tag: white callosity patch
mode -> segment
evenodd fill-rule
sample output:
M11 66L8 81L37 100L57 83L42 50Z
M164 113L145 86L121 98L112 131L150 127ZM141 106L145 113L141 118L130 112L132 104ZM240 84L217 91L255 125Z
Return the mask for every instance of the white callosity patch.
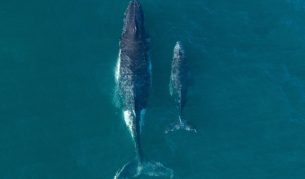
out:
M133 125L133 116L132 111L128 110L126 110L123 112L124 116L124 120L132 136L134 137L132 131L134 126Z

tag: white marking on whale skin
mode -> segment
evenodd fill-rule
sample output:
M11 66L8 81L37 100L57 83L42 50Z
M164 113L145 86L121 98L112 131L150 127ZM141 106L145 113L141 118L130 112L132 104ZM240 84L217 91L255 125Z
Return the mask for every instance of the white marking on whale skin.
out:
M140 115L141 119L140 117L140 131L142 134L142 129L144 125L144 118L146 111L146 109L142 109L140 113L141 117Z
M127 110L126 109L123 113L124 115L124 119L125 123L127 126L132 136L132 138L133 136L134 138L133 133L132 131L134 127L133 125L133 121L131 120L135 120L132 118L136 116L134 115L136 115L134 109L133 111ZM142 129L144 125L144 118L146 111L146 109L142 109L140 112L140 122L139 120L140 126L140 132L142 132Z
M133 137L134 137L132 132L133 126L133 124L132 119L133 121L132 116L132 112L130 110L126 110L123 112L124 116L124 120L132 136Z
M117 83L120 77L120 70L121 56L121 50L119 50L118 58L115 70L115 79Z

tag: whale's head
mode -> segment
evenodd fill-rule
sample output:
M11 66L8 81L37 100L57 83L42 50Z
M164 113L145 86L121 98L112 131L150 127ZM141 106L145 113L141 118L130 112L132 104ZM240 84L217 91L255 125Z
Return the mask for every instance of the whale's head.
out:
M180 41L177 41L174 48L174 58L183 58L184 56L184 50L182 45Z
M142 8L138 0L133 0L131 1L130 1L128 6L125 12L124 26L123 33L129 37L141 37L145 34L144 29L144 17Z

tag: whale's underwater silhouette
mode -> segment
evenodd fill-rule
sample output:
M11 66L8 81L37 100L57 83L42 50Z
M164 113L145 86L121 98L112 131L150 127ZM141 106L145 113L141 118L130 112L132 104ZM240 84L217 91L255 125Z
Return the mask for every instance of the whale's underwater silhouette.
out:
M185 57L185 53L183 48L181 44L181 42L177 41L173 51L173 58L171 68L170 81L169 86L169 90L170 94L174 100L178 111L178 121L175 122L168 127L169 128L165 130L165 133L167 133L178 130L184 130L193 132L197 133L197 130L189 124L188 123L183 117L183 110L185 106L186 102L187 92L189 84L189 73L187 61Z
M159 162L146 161L143 156L141 141L141 130L144 118L145 111L147 107L147 101L151 84L151 62L149 56L148 41L148 37L145 31L144 24L144 17L142 8L140 4L137 0L131 0L127 8L125 14L123 31L121 35L119 56L115 73L116 87L117 96L119 97L120 105L123 111L123 117L131 135L135 146L136 155L135 159L124 165L116 174L114 178L119 179L131 178L136 177L142 174L150 176L161 176L173 178L173 170L165 167Z

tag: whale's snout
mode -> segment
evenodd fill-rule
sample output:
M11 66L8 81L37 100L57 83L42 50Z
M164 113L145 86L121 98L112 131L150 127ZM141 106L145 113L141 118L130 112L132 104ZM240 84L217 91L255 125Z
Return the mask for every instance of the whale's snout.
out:
M131 0L130 3L132 5L136 6L140 6L140 2L139 4L138 0Z
M177 58L185 56L184 55L184 51L182 45L180 41L177 41L174 48L174 58Z
M134 0L130 1L125 13L125 24L124 31L128 34L132 36L137 35L135 34L139 35L143 34L144 24L143 25L144 21L143 11L141 6L138 0Z

